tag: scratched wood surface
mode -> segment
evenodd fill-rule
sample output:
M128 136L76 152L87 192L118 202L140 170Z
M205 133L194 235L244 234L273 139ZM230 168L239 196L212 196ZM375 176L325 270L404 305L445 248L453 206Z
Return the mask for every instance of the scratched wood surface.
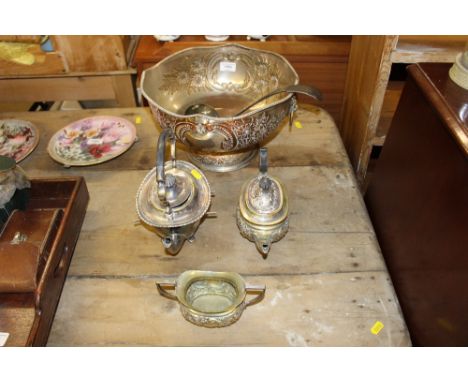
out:
M157 236L142 225L136 224L135 197L138 186L149 169L154 166L156 140L160 130L146 108L67 112L17 113L13 117L31 120L41 129L41 141L37 150L21 164L31 176L84 175L90 194L90 204L70 268L48 343L53 346L125 345L184 346L224 345L269 346L391 346L410 345L408 333L370 222L336 128L330 116L321 109L305 105L296 115L303 128L282 126L278 134L268 142L272 175L279 177L287 187L290 203L290 231L282 241L274 244L267 260L262 259L252 244L239 235L234 216L241 185L257 172L255 159L249 167L233 173L221 174L205 172L216 195L213 199L211 210L217 212L217 217L205 220L200 226L193 244L186 243L177 256L166 255ZM183 319L175 302L159 296L154 285L155 281L171 281L186 269L222 270L242 273L248 283L267 285L265 301L246 309L239 321L228 328L210 329L196 327ZM105 164L86 168L64 169L47 156L46 144L53 132L76 119L98 114L118 115L133 121L140 116L141 123L136 124L139 140L127 153ZM385 325L378 335L372 334L370 330L377 320Z
M73 111L57 111L44 113L0 113L0 119L12 118L27 119L36 125L41 133L41 139L33 155L25 159L21 164L25 169L62 170L62 165L51 160L47 152L47 144L55 132L78 119L84 118L95 115L110 115L125 118L134 123L137 130L138 140L131 149L123 155L111 161L92 167L88 167L86 171L139 170L147 170L154 167L157 138L161 128L155 123L149 108L120 108L118 109L93 109ZM269 161L271 166L306 166L311 165L338 166L346 166L348 163L345 151L337 149L342 145L339 136L333 133L334 122L326 111L310 105L301 105L302 109L297 112L298 120L307 122L308 126L300 129L295 127L290 131L285 120L275 137L269 142ZM186 153L181 145L180 154L180 159L187 159ZM253 161L249 167L255 167L257 162ZM137 117L140 123L136 124Z

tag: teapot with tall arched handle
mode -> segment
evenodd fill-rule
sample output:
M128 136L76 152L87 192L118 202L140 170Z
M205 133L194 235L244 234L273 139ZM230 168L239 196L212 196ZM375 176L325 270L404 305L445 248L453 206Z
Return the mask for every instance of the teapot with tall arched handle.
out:
M165 128L158 139L156 165L143 179L136 196L136 206L138 215L144 223L154 228L157 234L161 237L162 243L167 252L174 255L178 253L186 240L192 239L203 217L207 215L211 202L211 190L207 178L198 168L189 162L176 160L175 145L175 139L173 131ZM169 161L165 161L166 145L169 140L171 144L171 157Z

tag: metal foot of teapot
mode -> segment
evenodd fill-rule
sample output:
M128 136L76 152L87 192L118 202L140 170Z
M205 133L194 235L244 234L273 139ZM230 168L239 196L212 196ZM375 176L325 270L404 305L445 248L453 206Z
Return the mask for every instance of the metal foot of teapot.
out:
M255 243L258 250L265 259L271 248L272 243L281 240L287 233L289 226L288 216L289 214L288 201L285 189L281 182L277 179L267 174L267 148L261 148L259 165L260 173L256 176L244 184L242 188L237 213L237 224L242 236Z
M161 238L162 244L167 252L174 255L178 253L186 240L192 240L196 231L202 220L208 213L211 202L211 191L208 181L203 173L196 167L188 162L176 160L175 155L175 136L171 129L165 129L161 134L158 141L156 166L145 177L138 190L136 200L136 206L139 217L146 224L155 228L156 232ZM165 163L165 148L167 139L171 139L171 160Z

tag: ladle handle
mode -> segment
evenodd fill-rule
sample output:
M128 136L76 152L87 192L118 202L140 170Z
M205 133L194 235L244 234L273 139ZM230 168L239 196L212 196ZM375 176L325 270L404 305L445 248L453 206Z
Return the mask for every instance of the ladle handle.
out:
M156 286L158 291L160 295L173 300L178 300L177 296L166 291L166 289L175 289L176 283L174 282L156 282Z
M165 128L162 132L159 137L158 141L156 157L157 157L156 167L156 171L157 191L159 200L161 201L163 205L167 205L166 194L166 187L165 164L165 149L167 140L170 139L172 140L171 145L171 156L172 166L175 167L175 136L173 130L169 128Z
M299 94L303 94L315 99L315 100L322 101L322 94L320 90L314 87L307 85L298 84L278 89L275 90L258 99L234 115L237 117L247 111L254 106L268 98L277 94L285 92L290 93Z
M264 286L246 286L245 289L246 293L257 294L257 296L245 302L245 307L250 306L255 304L259 302L264 298L266 287Z

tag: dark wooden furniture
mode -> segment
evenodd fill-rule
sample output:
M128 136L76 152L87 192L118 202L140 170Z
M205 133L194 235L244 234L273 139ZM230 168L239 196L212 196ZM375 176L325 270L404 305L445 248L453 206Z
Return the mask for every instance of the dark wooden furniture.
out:
M468 36L458 35L445 35L441 36L429 35L398 36L394 35L381 36L371 35L355 35L352 39L346 83L344 94L342 122L339 126L345 147L355 170L361 189L365 188L367 171L373 147L383 145L400 97L405 81L401 78L397 80L391 77L392 70L397 68L393 64L432 63L453 63L457 55L468 48Z
M455 84L448 77L449 64L419 64L408 67L409 76L365 199L414 344L425 346L439 346L468 345L468 238L468 92Z
M84 218L89 197L85 181L82 177L70 177L66 178L36 179L31 180L31 192L28 210L57 209L59 214L48 251L47 259L44 268L41 272L35 292L25 293L0 293L0 330L10 334L5 346L45 346L47 341L69 266ZM8 234L4 231L1 239Z

